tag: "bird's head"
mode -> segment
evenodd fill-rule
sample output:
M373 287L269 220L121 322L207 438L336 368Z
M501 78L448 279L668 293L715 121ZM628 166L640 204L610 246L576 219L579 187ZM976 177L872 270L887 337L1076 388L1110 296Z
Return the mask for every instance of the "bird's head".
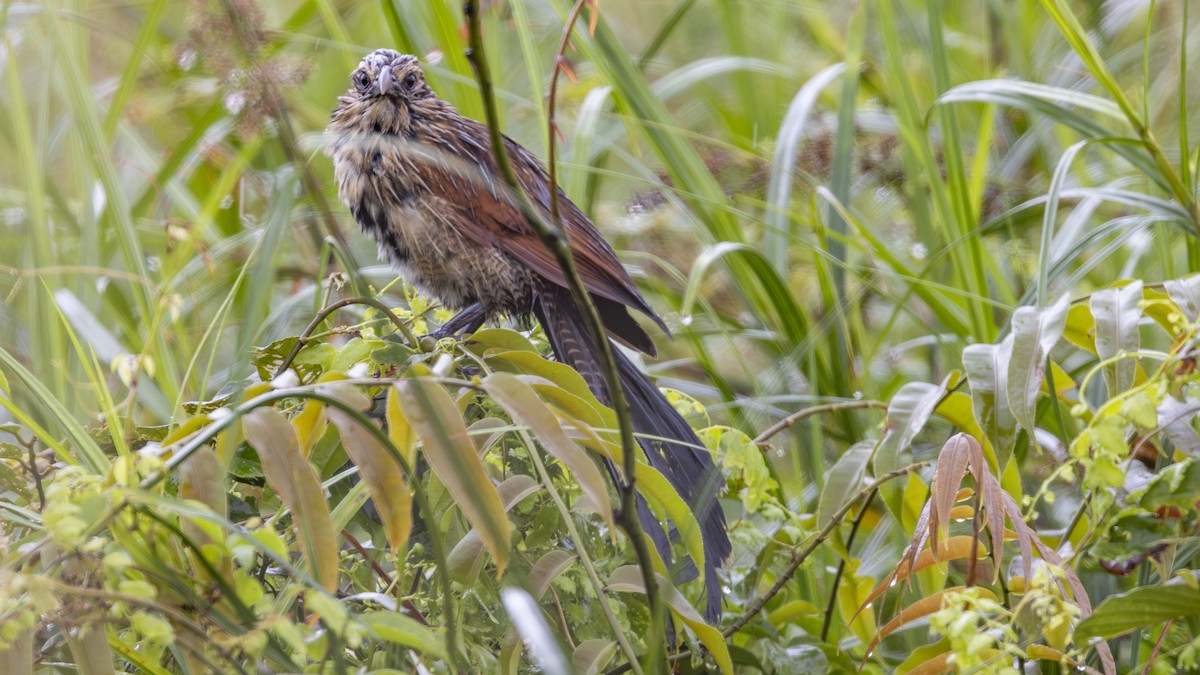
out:
M351 89L339 99L339 108L333 112L335 125L343 126L342 131L350 131L409 135L414 110L437 100L428 86L416 57L385 48L375 50L362 59L350 76Z
M396 104L422 98L432 93L426 84L423 73L415 56L403 54L391 49L378 49L366 56L351 75L354 94L361 98L377 98L386 103Z

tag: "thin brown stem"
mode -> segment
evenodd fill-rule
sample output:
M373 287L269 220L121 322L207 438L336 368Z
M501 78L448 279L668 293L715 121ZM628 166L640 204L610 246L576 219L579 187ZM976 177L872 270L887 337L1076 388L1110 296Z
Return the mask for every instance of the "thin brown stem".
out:
M836 605L837 593L846 565L846 560L844 556L839 562L830 592L825 612L821 633L821 642L827 641L833 614ZM848 555L860 526L877 492L873 492L865 498L861 507L852 524L851 530L847 538L845 548Z
M464 9L468 26L468 59L474 68L485 110L496 164L514 202L543 245L554 254L571 294L597 349L610 400L617 419L623 453L624 476L617 483L620 505L615 514L615 521L626 534L634 549L642 575L651 616L647 641L650 652L645 656L649 672L664 672L666 667L664 631L666 615L653 565L653 557L636 512L636 453L640 451L635 439L630 414L611 345L597 311L576 268L565 231L549 224L530 202L509 161L500 128L488 63L483 46L478 0L465 0Z
M355 297L337 301L325 307L319 311L298 338L296 344L284 359L276 370L275 377L281 376L287 370L306 343L308 338L329 315L341 308L352 305L367 305L376 309L386 315L413 349L420 349L420 344L406 323L397 316L383 303L377 299L365 297Z
M856 504L870 496L883 484L893 479L903 476L927 466L929 462L918 462L884 474L877 479L847 502L843 507L833 514L829 522L802 550L795 554L788 567L771 588L764 594L742 615L731 625L722 632L727 639L737 632L759 614L770 600L774 598L793 577L805 560L826 540L836 527L840 526L845 517Z
M361 543L346 528L340 532L343 537L359 554L372 568L374 572L384 584L384 589L391 589L392 593L398 597L400 593L399 587L394 582L390 575L369 553Z
M777 580L775 584L733 623L722 632L723 637L729 639L755 618L795 575L799 568L807 559L830 535L843 521L856 504L864 502L876 492L881 485L889 481L927 467L930 462L918 462L884 474L846 502L844 506L833 514L829 522L818 534L814 536L802 550L795 552L789 566ZM670 656L669 661L673 662L691 657L691 651L682 651ZM628 672L629 668L626 664L607 671L606 675L617 675Z
M1165 624L1143 671L1141 675L1147 675L1151 672L1152 666L1156 659L1161 649L1169 630L1175 619L1168 619Z
M853 400L826 404L805 408L786 417L767 428L754 439L755 445L763 446L769 439L800 421L813 415L830 412L835 412L852 409L868 408L887 409L887 402L875 400Z
M567 18L556 53L547 99L548 141L547 167L550 184L550 221L561 230L558 193L556 148L557 130L555 114L556 108L558 75L564 70L565 51L570 41L570 35L583 7L589 0L577 0Z

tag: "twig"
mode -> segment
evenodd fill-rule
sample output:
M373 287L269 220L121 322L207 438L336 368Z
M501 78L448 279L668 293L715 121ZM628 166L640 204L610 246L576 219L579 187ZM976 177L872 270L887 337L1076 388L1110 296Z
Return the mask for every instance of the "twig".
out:
M614 515L618 526L625 532L633 547L641 570L651 616L647 641L650 651L646 659L653 672L662 672L665 668L665 642L663 634L666 616L653 565L651 552L636 512L635 478L637 467L636 452L640 451L635 439L629 410L610 343L596 310L575 266L565 231L547 223L529 201L509 161L500 129L488 64L483 46L478 0L465 0L464 9L468 26L468 44L467 57L475 71L486 114L496 165L509 189L514 202L543 245L554 254L571 294L597 349L609 396L618 424L623 452L624 478L615 482L621 505Z
M398 317L383 303L376 299L365 297L353 297L334 302L318 312L314 318L299 336L295 345L276 370L275 377L282 375L294 360L306 343L307 339L326 318L338 309L346 306L358 304L370 306L385 314L398 330L413 349L419 349L419 342L413 334L406 323Z
M799 421L816 414L862 408L870 408L887 409L887 402L875 400L853 400L826 404L806 408L791 414L769 427L755 438L753 442L757 445L762 446L772 437L792 426Z
M361 543L346 529L342 529L341 534L346 540L372 568L374 572L384 583L385 589L391 589L393 594L399 598L400 590L390 575L369 553Z
M832 516L829 523L813 538L803 550L793 556L792 562L782 575L778 578L772 588L763 595L741 616L733 624L722 632L727 639L737 632L762 611L766 604L777 595L792 578L800 566L817 547L822 544L856 504L874 493L879 486L891 480L928 466L929 462L918 462L884 474L850 500Z
M833 612L836 605L837 593L846 565L846 558L843 557L840 561L834 578L825 612L821 633L821 641L826 642L832 621ZM861 524L877 491L874 491L863 500L862 506L854 520L846 542L846 551L848 555Z
M556 145L557 131L555 115L556 111L557 85L560 73L564 70L565 52L570 40L570 35L583 7L590 0L577 0L572 9L563 30L555 57L547 99L548 141L547 167L550 184L550 220L561 230L558 193ZM593 12L597 11L594 7Z
M1167 620L1153 649L1146 666L1142 672L1142 675L1148 675L1151 671L1152 666L1156 659L1159 653L1167 635L1175 619Z

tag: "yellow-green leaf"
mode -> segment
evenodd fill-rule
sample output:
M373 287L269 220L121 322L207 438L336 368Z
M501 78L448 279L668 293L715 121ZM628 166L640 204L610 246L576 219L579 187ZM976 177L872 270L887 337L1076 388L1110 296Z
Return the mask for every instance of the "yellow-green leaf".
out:
M425 379L414 379L395 384L401 410L423 440L424 453L429 464L476 530L497 563L497 575L501 575L508 561L510 545L510 528L500 496L475 449L454 400L440 385Z
M676 618L689 627L708 650L724 675L732 675L733 671L732 662L726 641L718 629L708 624L704 620L680 592L661 575L656 575L659 593ZM645 593L645 586L640 567L633 565L628 565L619 568L613 572L609 579L608 590Z
M415 463L415 449L416 435L404 414L400 406L397 390L393 387L388 391L385 412L389 438L405 459L411 469Z
M568 468L586 494L612 528L612 508L606 482L596 462L564 433L560 422L532 388L510 373L496 372L484 380L484 386L495 401L505 408L515 420L529 427L545 449Z
M369 489L392 551L399 551L406 542L410 533L412 524L412 498L401 466L376 437L349 414L337 408L329 408L328 415L333 424L337 427L347 454L359 470L359 476Z
M273 408L258 408L242 418L242 427L247 440L258 452L266 479L279 495L292 514L293 525L299 538L302 556L311 574L325 590L332 592L336 587L338 572L338 547L328 508L318 476L312 466L300 455L298 441L293 427L281 413Z
M437 658L446 659L446 654L444 645L431 629L412 619L398 612L377 611L364 613L358 616L368 629L382 640L412 648Z

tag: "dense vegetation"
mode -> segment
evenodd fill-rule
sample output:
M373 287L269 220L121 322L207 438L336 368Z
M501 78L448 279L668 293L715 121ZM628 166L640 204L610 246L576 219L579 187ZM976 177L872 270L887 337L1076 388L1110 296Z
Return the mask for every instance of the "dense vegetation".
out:
M785 0L513 0L482 3L482 28L504 132L557 163L559 183L610 238L674 333L648 367L723 467L734 557L721 573L727 602L721 626L707 626L693 608L700 583L658 584L679 643L665 648L629 543L611 521L615 493L594 462L622 454L614 419L570 368L552 362L540 331L519 325L489 326L466 342L419 340L449 315L399 282L339 205L320 133L358 58L381 45L421 56L432 88L470 117L485 118L459 3L213 0L119 4L57 0L0 5L0 363L0 661L8 672L517 672L657 672L669 663L680 672L1176 672L1200 669L1200 453L1197 345L1200 303L1200 216L1189 69L1199 51L1188 2L924 2L798 3ZM636 482L656 511L679 528L678 553L700 554L691 514L661 476L641 464Z

